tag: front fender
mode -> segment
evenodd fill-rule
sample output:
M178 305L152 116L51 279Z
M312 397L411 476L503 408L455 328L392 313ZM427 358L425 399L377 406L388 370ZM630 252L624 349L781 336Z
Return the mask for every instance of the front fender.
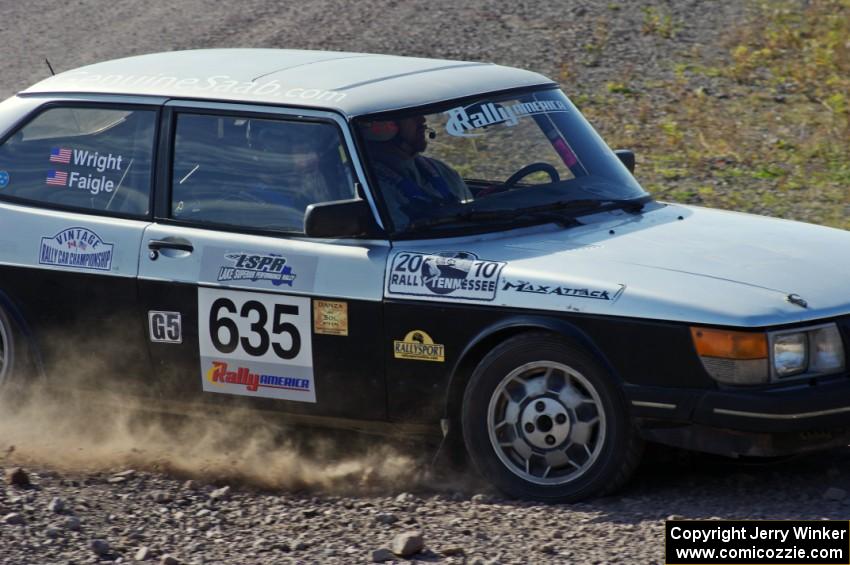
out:
M517 334L528 331L546 331L558 334L577 343L592 355L609 373L618 383L622 383L623 379L611 364L603 352L585 332L568 321L552 317L537 315L515 315L498 321L484 328L470 340L453 366L443 405L444 418L451 420L458 414L466 384L473 370L488 352L499 343Z

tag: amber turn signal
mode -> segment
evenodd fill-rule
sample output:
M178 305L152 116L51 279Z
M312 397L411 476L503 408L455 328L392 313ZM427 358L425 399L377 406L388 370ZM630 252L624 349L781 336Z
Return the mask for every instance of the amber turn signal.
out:
M700 327L691 327L692 338L698 354L702 357L710 357L741 360L764 359L768 357L768 342L766 333L723 330Z

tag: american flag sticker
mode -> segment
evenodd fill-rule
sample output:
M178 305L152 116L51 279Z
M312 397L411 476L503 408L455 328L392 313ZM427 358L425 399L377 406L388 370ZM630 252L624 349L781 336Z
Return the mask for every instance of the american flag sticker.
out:
M46 184L50 185L65 186L67 185L68 172L60 171L50 170L46 178Z
M50 162L61 163L66 164L70 163L72 152L70 148L63 148L57 147L51 149L50 158L49 157Z

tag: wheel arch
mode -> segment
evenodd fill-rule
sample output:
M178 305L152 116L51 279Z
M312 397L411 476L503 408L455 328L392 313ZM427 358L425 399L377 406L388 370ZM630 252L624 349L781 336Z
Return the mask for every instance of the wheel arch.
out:
M15 329L22 337L25 343L25 361L31 364L31 368L35 369L40 376L44 376L45 372L41 353L32 330L25 317L22 310L14 299L2 289L0 289L0 307L11 320L16 327L12 328L14 334Z
M534 331L541 331L553 333L574 341L583 348L611 374L618 383L623 383L622 378L608 360L604 353L595 343L587 333L568 321L544 316L531 316L526 315L509 317L487 327L477 334L465 347L452 369L443 405L443 418L453 422L460 413L464 391L473 371L489 350L503 341L522 333Z

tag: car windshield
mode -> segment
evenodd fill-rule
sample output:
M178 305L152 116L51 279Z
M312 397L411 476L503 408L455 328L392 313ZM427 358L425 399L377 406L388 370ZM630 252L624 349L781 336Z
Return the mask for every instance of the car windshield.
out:
M647 200L648 195L565 95L556 88L509 96L489 97L404 113L358 118L356 125L367 159L372 185L378 187L379 199L389 214L394 232L404 234L463 229L485 230L502 229L508 224L554 221L569 223L575 216L609 207L624 206Z

